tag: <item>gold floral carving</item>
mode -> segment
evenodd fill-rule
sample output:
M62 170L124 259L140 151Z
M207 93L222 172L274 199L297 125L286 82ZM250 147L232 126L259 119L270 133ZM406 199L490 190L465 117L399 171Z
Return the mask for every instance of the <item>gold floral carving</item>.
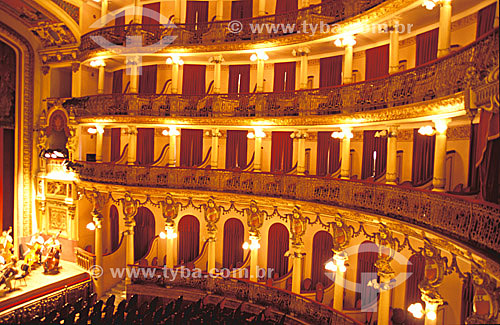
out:
M477 12L462 18L456 21L452 22L451 27L452 32L463 28L473 24L477 22Z
M397 131L397 141L400 142L409 142L413 141L413 129L402 129Z
M469 140L470 138L470 132L471 130L469 125L462 125L460 126L452 127L448 128L447 132L447 136L448 140L452 141L455 140Z
M67 210L63 208L53 207L49 207L48 211L49 217L49 230L61 230L66 231L67 229Z

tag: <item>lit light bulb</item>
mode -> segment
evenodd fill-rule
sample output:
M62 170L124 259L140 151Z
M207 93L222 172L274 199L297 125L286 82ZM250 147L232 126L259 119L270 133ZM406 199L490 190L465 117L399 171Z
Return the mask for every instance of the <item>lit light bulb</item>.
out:
M249 132L248 134L247 132L247 138L250 139L254 139L255 138L255 134L253 132Z
M166 64L172 64L173 62L172 58L170 57L166 59Z
M423 311L424 311L421 303L415 303L411 305L410 305L407 310L416 318L421 319L423 316Z
M242 247L244 250L248 250L250 245L249 244L248 242L244 242L242 246Z
M161 239L165 239L167 237L165 233L164 232L160 232L159 236Z
M174 239L177 238L177 233L173 230L175 229L168 228L167 231L166 238L170 239Z
M426 313L426 317L430 320L436 320L437 316L435 311L429 311Z
M95 222L91 222L87 224L86 227L88 230L93 231L97 228L96 227L94 223Z
M165 129L165 130L162 131L162 135L167 136L169 135L169 131Z
M337 268L336 264L332 261L330 261L325 265L325 269L329 271L336 272Z
M93 127L91 127L87 129L87 132L90 134L95 134L97 133L97 129Z
M257 60L257 56L255 53L251 55L250 60L253 62Z

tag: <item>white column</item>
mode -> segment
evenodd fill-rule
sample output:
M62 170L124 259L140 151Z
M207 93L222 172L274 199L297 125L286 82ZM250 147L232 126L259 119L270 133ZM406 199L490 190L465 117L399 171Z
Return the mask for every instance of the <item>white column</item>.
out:
M97 89L98 94L104 94L105 73L105 66L99 66L98 73L98 91Z
M335 264L337 265L335 273L334 297L333 304L333 308L338 311L342 311L343 309L344 292L345 272L346 272L345 263L348 259L347 254L340 253L336 252L333 258L335 260Z
M298 137L298 148L297 159L298 157L297 164L297 174L299 175L303 175L305 171L305 134L301 133Z
M250 235L249 240L253 243L249 246L251 247L250 256L250 276L249 280L257 282L258 280L257 276L258 262L258 248L256 247L252 247L253 245L252 244L256 245L255 244L259 245L260 236Z
M436 132L435 149L434 160L433 183L433 191L444 191L446 183L446 157L447 135L446 133L449 120L443 119L445 120L438 120L434 121L435 125Z
M341 173L340 175L342 179L349 179L350 177L350 139L351 129L349 128L342 128L342 130L344 134L344 136L342 140L342 146L341 167Z
M390 54L389 71L389 73L393 73L398 72L399 68L399 33L398 29L399 21L396 19L392 21L392 25L390 31L390 46L389 50Z
M125 224L126 232L125 230L126 240L126 267L129 271L130 273L131 267L128 265L132 265L135 263L134 256L134 231L135 221L132 216L131 220L130 218L125 220ZM130 286L131 282L131 278L127 276L125 279L125 284Z
M217 0L216 7L216 20L223 20L223 5L224 1L222 0Z
M42 66L42 99L46 99L51 97L51 91L50 87L51 83L51 70L49 66Z
M292 272L292 292L298 294L300 294L302 279L302 251L303 245L293 245L292 248L292 254L290 254L290 258L292 259L292 263L293 267Z
M108 0L101 0L101 21L104 26L105 24L105 16L107 15L108 11Z
M169 161L168 166L171 167L175 167L176 165L176 148L177 150L176 142L176 138L177 136L174 131L173 132L171 127L170 132L169 151ZM174 132L174 134L171 133Z
M174 23L178 24L182 22L181 11L182 13L181 7L182 9L182 3L181 5L182 0L175 0L174 5Z
M81 68L79 63L73 63L72 66L72 97L80 97L81 95L81 80L82 82L81 73Z
M174 260L175 244L175 239L177 236L176 232L175 227L174 225L170 226L165 226L165 229L167 233L166 242L166 259L165 263L167 268L173 268L175 264Z
M305 89L307 88L307 84L308 62L308 54L311 50L307 47L303 47L296 50L293 50L292 54L295 56L299 56L300 58L300 67L299 84L299 88L301 89Z
M422 299L425 303L425 317L424 324L427 325L437 325L438 323L437 318L437 314L439 306L443 304L444 302L440 297L436 298L434 298L430 297L425 294L422 294Z
M220 130L216 129L212 131L212 143L211 162L211 169L218 169L218 162L219 142L219 131Z
M390 324L390 314L391 294L391 290L389 289L380 288L378 306L378 312L377 310L378 319L377 324ZM390 279L380 275L380 283L382 287L385 284L389 285Z
M257 59L257 87L256 91L259 92L264 92L264 73L265 61L261 59Z
M387 158L386 179L386 184L396 184L397 152L397 126L393 126L388 128L387 139Z
M128 143L128 157L127 162L130 166L131 165L135 164L136 160L137 142L137 128L134 126L129 126L127 131L129 136Z
M134 10L133 23L136 24L141 24L141 8L140 1L138 0L134 0Z
M258 16L262 16L266 15L266 0L258 0Z
M447 55L450 51L451 41L451 23L452 11L451 0L441 0L440 14L439 29L438 48L438 52L437 56L440 57Z
M262 153L262 138L256 136L255 139L255 146L254 165L254 172L259 172L261 171L261 167L262 157L261 159Z
M130 78L129 93L138 93L139 69L139 63L138 65L139 59L136 57L131 57L127 58L126 63L128 71L126 71L130 74Z
M97 126L96 129L97 129L96 138L96 162L102 162L103 160L103 154L102 150L103 146L103 138L104 130L101 126Z
M353 46L348 44L345 48L344 61L343 80L344 84L347 84L352 82L352 76L353 56Z
M98 266L103 267L103 257L102 234L102 221L103 217L97 210L92 211L93 219L95 226L95 265ZM95 286L97 297L101 297L103 293L103 280L101 276L95 278Z
M216 55L218 56L211 57L209 61L209 62L214 64L214 93L218 94L219 92L220 94L221 76L221 64L223 61L223 59L221 55Z
M215 233L208 238L208 255L207 268L207 272L212 273L213 273L214 270L216 265L215 263L216 257L216 242Z
M178 93L179 79L179 64L175 63L173 63L172 66L172 85L171 90L172 94L176 94Z

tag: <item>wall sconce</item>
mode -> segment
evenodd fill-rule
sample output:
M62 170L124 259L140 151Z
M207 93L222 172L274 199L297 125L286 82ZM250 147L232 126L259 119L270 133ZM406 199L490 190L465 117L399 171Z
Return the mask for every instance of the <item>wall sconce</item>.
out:
M300 139L304 139L308 137L308 133L304 131L295 131L297 132L293 132L290 134L290 138L294 139L295 138Z
M169 130L165 129L162 131L162 135L167 136L178 136L180 135L180 131L179 131L174 127L170 127Z
M257 59L265 61L269 59L269 56L263 51L259 50L255 53L251 55L250 60L253 62L259 60Z
M222 133L217 129L212 129L214 130L207 130L205 133L206 136L215 137L222 137Z
M166 60L166 64L177 64L182 66L184 63L184 62L180 57L179 55L172 55L172 56L167 58Z
M88 133L92 135L97 134L97 133L102 134L104 133L104 129L100 126L96 126L94 127L89 127L87 130Z
M256 250L260 248L260 244L259 244L258 240L254 239L251 239L251 243L249 244L248 242L244 242L242 246L243 249L246 250L250 249L251 250Z
M106 65L103 59L95 59L97 60L90 61L89 65L94 68L101 67L105 67Z
M422 6L426 8L428 10L433 10L435 6L439 3L439 0L424 0L422 4Z
M87 229L91 231L95 231L96 227L96 224L93 222L91 222L87 224L86 227Z
M426 318L430 320L436 320L437 316L436 311L432 310L425 310L422 305L421 303L415 303L411 305L407 309L415 318L420 319L425 315Z
M337 139L342 139L346 138L350 139L353 138L353 133L351 131L347 131L347 132L342 131L340 132L333 132L331 135L332 138Z
M356 40L354 35L349 35L351 36L346 36L339 38L338 38L334 41L334 45L337 47L340 47L353 46L356 44Z
M418 133L425 136L432 136L434 135L436 130L432 126L428 125L419 128Z
M249 139L260 138L265 138L266 136L266 134L261 130L263 129L255 129L255 132L250 132L247 134L247 138Z
M336 272L338 271L344 273L347 269L345 263L347 261L348 257L346 253L344 252L340 252L342 253L335 253L335 254L332 259L325 265L325 269L332 272Z

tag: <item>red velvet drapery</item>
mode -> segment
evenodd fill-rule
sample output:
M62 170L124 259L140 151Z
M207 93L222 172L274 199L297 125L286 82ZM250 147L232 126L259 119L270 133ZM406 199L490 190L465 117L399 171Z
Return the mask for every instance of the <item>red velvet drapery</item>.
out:
M114 251L118 248L119 240L119 214L116 206L115 205L111 205L109 213L110 236L111 242L111 250Z
M472 124L470 128L470 133L469 156L469 161L468 182L468 186L471 192L475 192L479 191L480 183L479 172L479 168L476 166L478 150L477 151L478 144L479 124Z
M298 9L298 1L296 0L278 0L276 1L275 12L277 14L284 13L288 13L299 10Z
M14 220L13 216L14 210L14 201L15 185L14 183L15 167L14 155L12 154L15 150L15 134L14 129L0 127L0 212L3 216L0 220L0 229L7 230L10 226L14 227Z
M317 283L320 282L326 287L330 285L332 281L325 274L325 265L332 257L333 239L331 234L326 231L319 231L314 235L313 242L312 259L311 278L312 284L311 288L314 289Z
M362 174L361 178L365 179L373 176L374 166L374 151L376 154L375 178L382 176L385 172L386 168L387 156L387 137L374 137L377 131L372 130L368 131L364 131L363 136L363 146L362 169Z
M369 80L385 76L389 74L389 45L385 45L377 47L366 50L366 80Z
M180 167L193 167L197 166L201 164L203 159L203 130L187 129L181 129L181 140L180 163Z
M414 186L419 186L424 184L432 180L433 174L434 159L435 143L435 136L427 136L418 134L418 129L414 129L413 142L413 149L412 172L412 182Z
M478 12L477 21L476 38L480 38L483 35L494 29L494 25L496 10L497 3L496 2L482 9Z
M290 136L292 132L280 131L272 131L271 157L271 172L287 172L292 169L293 151L293 141Z
M250 65L230 65L229 68L229 74L228 93L234 94L235 93L250 93Z
M119 69L121 70L114 71L113 74L112 93L115 94L121 94L123 91L123 69Z
M137 128L137 149L136 156L137 164L142 165L148 165L154 162L154 128Z
M206 91L205 81L206 71L206 65L189 65L185 64L187 65L183 65L183 74L182 93L186 95L205 95Z
M193 31L198 30L202 30L207 28L208 16L208 1L187 1L186 10L186 28Z
M405 300L405 309L409 307L412 303L421 303L424 305L421 299L421 292L418 286L423 279L425 275L425 260L423 256L419 254L411 256L407 265L406 272L410 275L406 282L406 287L405 291L406 295Z
M267 267L269 269L271 269L271 273L273 274L277 273L280 277L284 275L288 272L288 258L283 255L289 250L289 233L287 229L283 224L279 223L274 223L270 228L268 234L268 244Z
M143 66L141 75L139 77L139 93L142 94L156 94L157 82L157 65L150 65L148 66Z
M335 172L340 168L340 140L331 137L331 132L327 131L318 131L317 150L317 154L316 175L321 176L330 175Z
M374 265L378 258L378 246L374 243L369 241L365 241L358 248L356 283L360 285L361 291L356 293L356 307L363 309L368 308L376 303L378 292L368 285L369 281L373 280L377 280L377 269Z
M200 227L198 219L195 217L190 215L186 215L179 221L178 228L178 264L186 263L190 262L196 258L199 254L199 239Z
M234 169L239 168L239 169L247 167L247 131L235 130L227 130L226 153L226 169Z
M154 32L159 30L160 16L160 2L154 2L156 3L151 3L143 5L142 24L143 24L142 28L147 31Z
M254 0L244 0L240 1L232 1L231 6L231 20L237 20L241 19L250 18L252 17L253 1Z
M114 31L115 35L119 36L119 40L120 39L123 41L118 43L123 43L124 39L125 30L123 27L125 24L125 11L122 11L115 16L114 25L117 26L122 26L114 28Z
M117 161L120 157L121 151L120 153L121 145L121 128L112 128L111 131L110 155L110 161L113 162Z
M137 261L144 257L148 251L149 247L155 236L155 219L153 213L147 208L143 207L139 207L135 219L136 224L134 227L134 260Z
M320 87L327 87L341 85L342 83L342 66L343 56L337 56L333 57L324 58L320 59L320 76L319 83Z
M244 227L241 221L235 218L231 218L226 221L224 225L223 250L223 267L233 269L231 268L236 268L239 264L243 262L243 250L242 246L244 242Z
M435 29L430 31L417 35L416 40L416 65L417 67L424 64L437 58L438 42L439 29Z
M296 62L285 62L283 63L274 63L274 79L273 90L274 92L289 91L295 91L295 82Z
M500 162L500 138L496 138L495 140L488 141L487 148L483 157L479 170L481 186L480 187L480 196L483 200L494 203L499 203L500 195L500 168L499 170Z

